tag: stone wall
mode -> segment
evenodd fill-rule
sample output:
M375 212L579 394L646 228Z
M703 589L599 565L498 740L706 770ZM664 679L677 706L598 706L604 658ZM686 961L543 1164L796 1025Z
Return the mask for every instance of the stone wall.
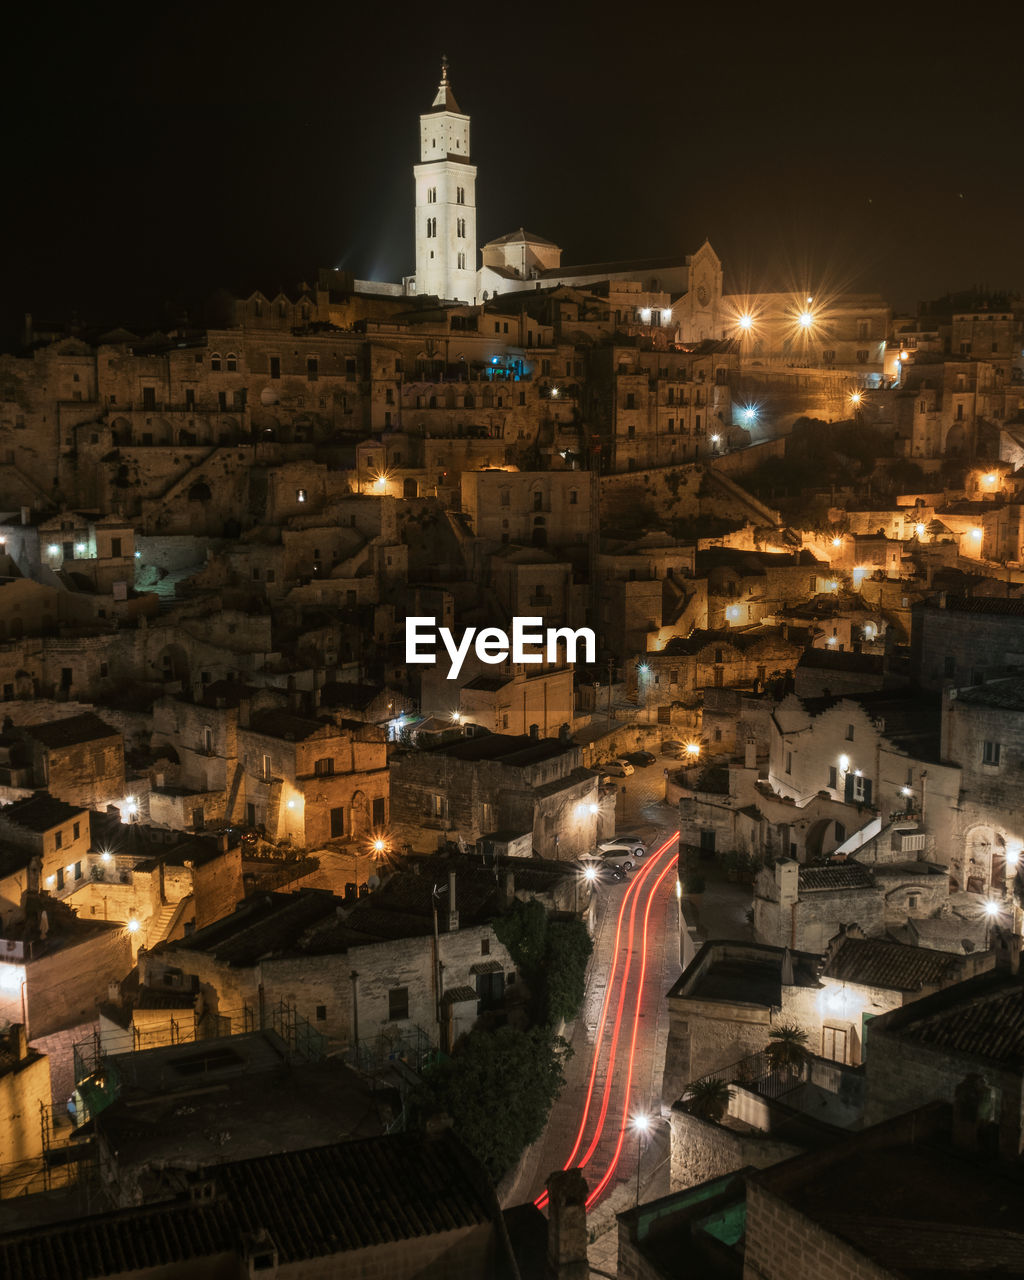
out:
M763 1280L891 1280L892 1272L881 1268L756 1183L751 1181L747 1188L745 1265L744 1274Z
M30 1035L34 1038L77 1025L95 1017L97 1004L107 999L109 981L125 977L132 968L131 942L128 933L118 925L102 928L96 925L96 931L73 945L67 945L26 964L26 986Z
M671 1187L674 1192L749 1166L764 1168L801 1153L800 1147L773 1139L764 1134L743 1132L691 1115L682 1104L675 1104L671 1112ZM763 1100L734 1085L734 1097L730 1104L729 1116L742 1109L750 1110ZM762 1119L767 1124L767 1114Z
M48 1056L29 1051L28 1055L15 1062L0 1075L0 1171L13 1162L39 1157L42 1153L41 1105L49 1105L51 1101L51 1082ZM9 1047L17 1053L21 1025L14 1024L10 1029Z

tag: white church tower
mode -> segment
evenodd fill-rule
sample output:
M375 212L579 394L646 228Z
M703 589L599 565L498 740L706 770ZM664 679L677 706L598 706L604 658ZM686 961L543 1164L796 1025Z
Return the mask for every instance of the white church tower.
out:
M421 162L414 166L416 193L416 261L415 286L417 295L435 295L446 301L475 302L477 290L477 262L475 189L476 167L470 164L470 119L460 111L448 79L448 60L443 57L441 80L430 110L420 116Z

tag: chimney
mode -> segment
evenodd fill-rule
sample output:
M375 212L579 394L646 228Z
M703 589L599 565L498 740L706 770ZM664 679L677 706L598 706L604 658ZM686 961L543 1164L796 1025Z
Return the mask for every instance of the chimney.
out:
M559 728L558 738L560 743L565 744L571 743L572 739L572 731L571 726L567 723L563 723Z
M536 723L529 725L529 735L531 739L538 740L540 735L539 732L539 727Z
M548 1248L548 1274L556 1280L589 1280L590 1268L587 1253L586 1199L588 1191L588 1185L579 1167L551 1174L547 1180L549 1199Z
M31 519L31 508L27 506L22 506L20 510L20 519L23 526L29 524Z
M459 928L459 914L457 909L456 894L456 871L449 871L448 878L448 886L449 890L448 901L449 908L448 925L448 932L451 933L457 932Z
M744 767L747 769L755 769L757 764L757 746L755 738L747 738L744 750Z
M22 1062L28 1057L29 1051L25 1024L12 1024L11 1031L11 1047L15 1050L16 1062Z
M201 680L194 680L192 683L192 701L196 706L202 704L204 697L204 686Z
M250 712L251 706L249 697L242 697L239 702L237 723L239 727L248 728L250 723Z

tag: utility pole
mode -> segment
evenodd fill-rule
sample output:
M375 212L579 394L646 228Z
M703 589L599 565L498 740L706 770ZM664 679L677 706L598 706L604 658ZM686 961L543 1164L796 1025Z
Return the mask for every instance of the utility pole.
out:
M607 711L607 717L610 725L612 718L612 682L613 678L614 658L608 659L608 688Z

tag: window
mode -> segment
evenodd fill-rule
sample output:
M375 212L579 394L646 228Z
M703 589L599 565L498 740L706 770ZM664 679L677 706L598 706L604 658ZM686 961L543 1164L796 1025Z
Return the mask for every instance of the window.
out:
M325 1005L316 1005L316 1021L326 1021L327 1017L327 1009Z
M828 789L836 789L838 780L837 769L834 765L828 768Z
M56 873L57 890L61 890L64 886L64 867L58 867Z
M330 757L315 760L314 771L316 776L320 777L333 775L335 771L335 763L334 759Z
M920 900L920 895L916 894L910 894L907 901L908 909L914 910L918 908Z
M63 832L59 831L55 833L54 844L55 850L60 850L63 846Z
M788 751L787 750L785 760L785 771L788 775L792 773L792 752Z
M571 490L569 493L569 505L578 505L578 490Z
M386 823L386 800L382 797L375 797L372 802L371 822L374 827L383 827Z
M82 879L83 872L82 869L82 862L79 861L74 864L74 877L76 881Z
M869 354L868 349L858 349L856 353L857 362L862 364L867 363Z
M956 660L954 656L947 655L944 657L943 670L944 677L954 677L956 672Z
M400 987L389 990L388 995L388 1003L389 1009L388 1020L392 1022L409 1018L408 987Z
M308 357L306 362L307 368L307 382L318 382L319 374L319 364L318 357Z
M280 357L272 355L269 359L269 375L271 379L280 379L281 375L281 364Z
M227 371L232 372L237 371L237 361L236 357L233 353L229 353L226 358L226 365Z
M300 488L296 490L296 502L303 503L307 501L308 494L306 488Z
M221 358L219 353L212 353L210 359L211 371L220 371L221 367Z
M851 794L850 798L856 803L870 803L871 787L870 781L861 775L853 775L848 778L848 788Z
M490 953L490 939L485 937L481 939L481 956L488 956Z
M990 741L984 741L983 745L982 762L987 765L996 766L1000 765L1001 751L1001 743Z
M262 779L269 781L271 778L271 756L265 753L262 757Z
M846 734L846 740L851 742L854 741L854 724L848 724ZM834 629L832 634L836 634L835 629Z
M837 845L841 845L846 840L846 830L845 825L839 822L835 822L834 827Z
M332 808L330 812L330 832L331 838L343 838L345 835L345 810L342 805L341 807Z

